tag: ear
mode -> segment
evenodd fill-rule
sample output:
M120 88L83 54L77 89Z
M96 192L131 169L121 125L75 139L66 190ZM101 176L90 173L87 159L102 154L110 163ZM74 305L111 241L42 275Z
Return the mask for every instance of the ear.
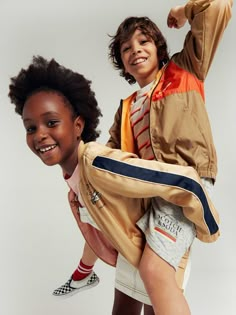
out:
M84 129L85 122L83 118L84 117L79 116L77 117L76 118L74 122L75 129L76 131L77 139L80 139L81 137L81 135Z

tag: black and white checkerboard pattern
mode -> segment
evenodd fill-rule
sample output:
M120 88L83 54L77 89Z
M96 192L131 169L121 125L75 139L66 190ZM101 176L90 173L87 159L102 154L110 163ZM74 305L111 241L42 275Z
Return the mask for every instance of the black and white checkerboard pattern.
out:
M70 296L80 291L82 291L90 288L91 287L95 286L99 283L99 279L95 272L91 272L93 273L81 281L77 281L75 282L79 285L76 287L71 286L72 278L72 277L63 285L58 288L59 289L54 290L53 295L56 296Z

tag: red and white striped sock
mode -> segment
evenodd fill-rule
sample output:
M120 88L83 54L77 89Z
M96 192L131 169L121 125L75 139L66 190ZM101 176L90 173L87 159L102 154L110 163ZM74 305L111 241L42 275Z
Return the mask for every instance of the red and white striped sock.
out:
M91 266L85 265L82 261L81 259L77 268L74 272L72 276L72 278L74 281L78 281L84 279L86 277L92 272L93 268L94 265Z

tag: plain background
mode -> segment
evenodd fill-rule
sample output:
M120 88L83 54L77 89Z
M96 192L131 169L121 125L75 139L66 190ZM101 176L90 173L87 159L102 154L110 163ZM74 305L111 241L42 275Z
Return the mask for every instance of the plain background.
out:
M108 59L109 34L114 34L121 21L126 17L132 15L146 15L155 21L166 36L171 54L181 49L184 37L188 29L188 24L181 30L167 29L166 18L170 8L175 5L185 3L171 0L120 1L42 0L0 0L0 128L1 162L0 166L1 182L0 217L0 315L54 315L71 314L93 315L97 314L110 315L113 301L114 269L99 260L95 269L101 279L101 283L97 287L66 300L58 300L51 295L52 291L69 277L76 266L81 255L84 242L67 205L67 187L62 178L59 167L47 167L29 151L25 142L25 133L20 117L14 113L14 108L7 98L9 78L17 74L20 69L29 65L33 55L41 55L48 59L54 57L58 62L83 74L90 79L103 113L100 127L102 131L99 141L105 143L108 137L108 130L111 124L120 99L130 94L137 86L131 87L112 67ZM215 244L204 244L196 240L194 245L191 277L186 293L193 315L236 315L236 309L236 279L235 226L236 222L235 205L235 180L236 176L235 163L236 110L235 53L236 48L235 35L236 24L233 16L225 33L206 81L206 102L218 153L219 171L213 198L215 204L221 216L221 238Z

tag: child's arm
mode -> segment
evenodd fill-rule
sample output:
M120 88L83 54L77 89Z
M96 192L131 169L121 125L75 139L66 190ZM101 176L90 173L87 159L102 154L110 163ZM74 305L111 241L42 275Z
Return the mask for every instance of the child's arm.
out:
M180 53L175 54L172 58L177 65L196 75L200 80L204 80L214 57L218 45L226 27L231 17L233 0L189 0L184 8L185 15L191 27L191 28L186 37L183 49ZM181 6L171 10L170 16L167 23L173 26L177 23L177 29L183 23L183 9ZM175 22L176 18L177 22Z
M89 190L91 186L94 191L87 191L87 194L99 196L99 192L106 199L132 198L134 199L147 198L158 196L173 204L183 207L184 215L197 225L200 230L205 234L207 240L210 233L212 240L214 235L218 238L218 214L202 185L199 177L196 171L191 167L169 164L156 161L150 161L138 158L133 154L112 149L91 142L87 144L83 156L83 161L79 162L81 166L81 170L85 175L86 183L83 182L84 187ZM94 199L91 199L92 204ZM86 208L89 209L89 204Z

